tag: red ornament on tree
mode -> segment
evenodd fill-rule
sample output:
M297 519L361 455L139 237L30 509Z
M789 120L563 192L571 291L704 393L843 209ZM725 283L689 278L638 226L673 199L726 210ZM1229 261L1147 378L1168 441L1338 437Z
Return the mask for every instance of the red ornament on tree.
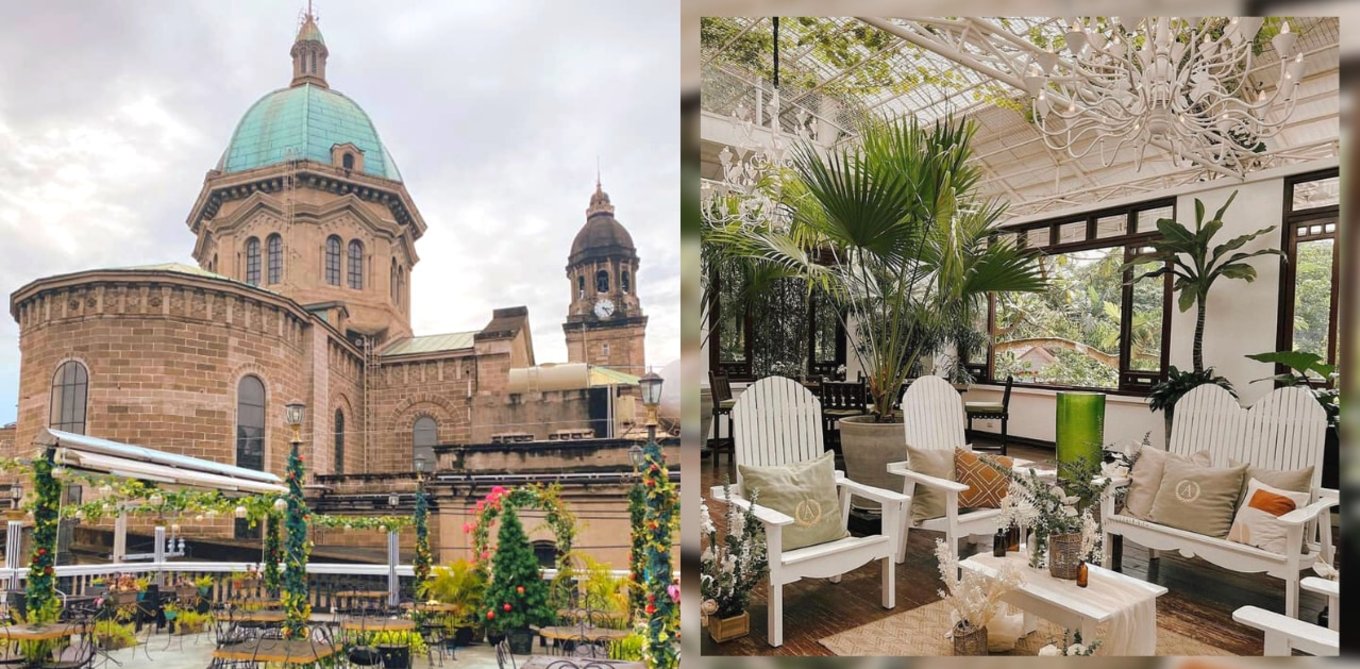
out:
M503 606L503 610L507 612L511 611L511 605L508 603L504 603Z
M645 608L645 613L650 616L656 613L656 607L652 604L648 604Z
M42 556L47 554L47 550L44 548L39 548L36 553L40 556Z
M495 616L495 614L494 610L488 610L486 616L488 620L494 620Z
M525 590L524 586L520 585L522 586L517 586L516 590L517 594L521 595L525 595Z

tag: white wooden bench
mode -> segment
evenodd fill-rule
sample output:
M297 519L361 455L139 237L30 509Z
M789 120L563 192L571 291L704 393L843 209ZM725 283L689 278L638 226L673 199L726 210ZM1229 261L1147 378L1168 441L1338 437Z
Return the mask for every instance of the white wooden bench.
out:
M773 647L783 643L782 586L808 578L827 578L838 584L841 575L874 560L882 560L882 607L895 608L895 529L906 498L895 492L858 484L837 472L842 529L848 527L851 495L879 502L883 512L882 534L861 537L849 536L838 540L788 551L782 550L782 528L795 522L795 518L741 498L740 469L731 497L725 497L721 485L711 489L712 498L752 509L765 530L769 565L768 642ZM812 460L824 453L820 404L813 394L794 380L782 377L767 377L752 384L741 394L732 410L735 461L739 465L775 466Z
M1282 555L1235 542L1182 530L1115 512L1113 495L1106 496L1101 506L1105 548L1109 552L1113 536L1120 536L1153 550L1174 550L1187 557L1199 557L1218 566L1242 573L1263 573L1285 580L1286 592L1284 614L1297 618L1300 570L1308 569L1320 555L1327 563L1333 562L1329 509L1339 503L1337 490L1321 488L1322 458L1327 424L1324 410L1307 390L1298 387L1276 389L1246 410L1225 389L1213 384L1204 384L1190 391L1175 406L1169 451L1185 455L1208 450L1214 467L1228 467L1230 459L1263 468L1286 470L1313 466L1311 503L1278 518L1290 528L1286 546L1303 548ZM1127 480L1113 482L1117 487L1129 484Z
M1329 627L1323 627L1254 606L1245 606L1234 611L1233 618L1239 623L1262 630L1264 634L1264 656L1290 656L1295 650L1316 656L1339 656L1339 586L1337 582L1314 577L1302 579L1301 585L1303 589L1326 595L1329 600Z

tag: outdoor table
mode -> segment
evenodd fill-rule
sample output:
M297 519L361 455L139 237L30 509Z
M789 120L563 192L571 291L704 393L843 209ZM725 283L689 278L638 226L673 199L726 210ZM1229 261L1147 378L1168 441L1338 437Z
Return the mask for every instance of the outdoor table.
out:
M342 647L309 639L261 639L256 643L242 643L216 649L211 656L216 660L241 662L274 663L301 665L314 664L340 653Z
M229 612L227 615L227 621L238 623L257 623L266 624L283 622L286 618L286 612L279 610L263 610L259 611L245 611Z
M280 599L262 598L248 597L227 600L229 604L238 607L250 606L269 609L270 608L279 608L283 605Z
M533 655L523 662L517 664L518 669L567 669L572 666L582 669L645 669L645 665L640 662L585 658L567 658L551 656Z
M342 620L341 629L345 631L358 632L381 632L410 631L416 628L415 622L409 619L391 618L361 617Z
M85 625L74 623L53 623L44 625L24 624L0 626L0 639L5 639L9 641L41 641L59 639L82 633L85 629Z
M613 640L621 639L629 635L631 631L601 628L593 626L567 625L547 626L538 629L538 634L541 639L552 642L554 648L559 647L564 642L606 643Z
M436 602L434 603L418 603L410 607L414 610L420 612L441 614L456 613L462 610L461 605Z

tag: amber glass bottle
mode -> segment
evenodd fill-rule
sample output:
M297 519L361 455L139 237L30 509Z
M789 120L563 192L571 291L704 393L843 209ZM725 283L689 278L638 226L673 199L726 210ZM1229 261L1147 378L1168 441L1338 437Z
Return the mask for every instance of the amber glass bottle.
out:
M1088 565L1084 560L1079 566L1077 581L1077 585L1080 587L1088 587Z

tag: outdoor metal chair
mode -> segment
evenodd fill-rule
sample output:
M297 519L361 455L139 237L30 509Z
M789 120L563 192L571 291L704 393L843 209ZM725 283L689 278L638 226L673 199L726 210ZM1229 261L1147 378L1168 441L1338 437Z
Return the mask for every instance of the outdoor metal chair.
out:
M495 645L497 664L499 669L516 669L515 661L509 647L508 638L504 638Z

